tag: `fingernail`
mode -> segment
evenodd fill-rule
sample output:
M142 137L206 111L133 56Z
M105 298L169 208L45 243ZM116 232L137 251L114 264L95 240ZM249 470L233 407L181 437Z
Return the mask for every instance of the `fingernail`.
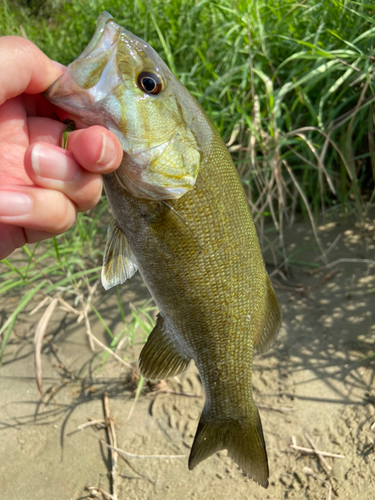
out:
M69 152L64 151L57 147L52 145L45 145L37 144L32 148L31 159L32 168L37 176L60 181L72 181L79 171L79 168Z
M100 166L106 166L110 165L113 161L115 156L115 146L112 140L108 138L107 134L102 134L102 149L100 157L97 163Z
M26 215L31 211L32 207L32 199L28 195L21 193L17 192L5 191L0 191L0 216L10 217Z

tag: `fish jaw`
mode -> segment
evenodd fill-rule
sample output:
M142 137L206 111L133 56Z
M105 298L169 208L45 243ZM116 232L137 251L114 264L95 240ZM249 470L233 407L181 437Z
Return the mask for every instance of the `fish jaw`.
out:
M115 24L110 14L103 12L98 20L96 30L91 41L78 58L69 65L65 73L58 78L43 94L46 99L62 109L80 117L83 122L88 125L103 125L117 135L120 140L124 151L130 148L120 131L118 125L121 120L121 111L119 104L111 91L121 83L121 77L115 64L116 48L121 28Z
M116 54L116 49L121 28L115 24L113 18L104 11L99 18L95 32L90 42L78 58L68 65L67 71L50 86L43 94L48 100L68 111L80 111L80 116L88 125L96 118L88 111L87 107L106 98L121 80L121 76L117 70L116 64L113 64Z

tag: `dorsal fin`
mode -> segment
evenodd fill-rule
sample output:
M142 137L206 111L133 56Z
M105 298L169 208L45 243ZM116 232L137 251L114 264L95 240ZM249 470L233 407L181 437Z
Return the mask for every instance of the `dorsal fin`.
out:
M101 277L103 287L107 290L118 284L122 284L127 279L131 278L137 270L137 266L136 261L125 235L113 218L108 227L108 238L103 257L103 264Z
M140 372L145 378L154 380L159 379L163 379L173 377L186 370L190 361L181 355L168 334L165 329L165 322L162 316L158 314L156 324L140 354L139 363Z
M254 347L260 352L265 352L273 343L276 339L281 325L281 313L279 303L271 283L268 275L267 274L266 281L265 308L263 318L263 327L258 334L253 340Z

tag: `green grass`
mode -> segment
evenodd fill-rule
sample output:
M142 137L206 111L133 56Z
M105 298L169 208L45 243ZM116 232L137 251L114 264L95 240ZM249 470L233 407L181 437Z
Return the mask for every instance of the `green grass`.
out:
M272 220L283 245L283 227L301 213L313 223L321 210L355 211L360 219L366 206L374 203L375 157L375 95L374 73L375 51L375 4L362 1L309 0L305 2L286 0L232 1L192 0L124 0L18 1L0 2L0 36L9 34L27 36L52 58L66 64L76 58L86 45L94 31L97 17L104 10L110 11L117 22L147 41L159 52L183 83L200 102L229 146L247 193L255 221L261 229L265 220ZM0 276L0 298L13 291L25 289L22 301L1 328L2 341L0 357L4 351L18 315L36 294L52 295L58 292L79 297L85 285L98 279L105 232L99 221L107 206L103 200L99 207L89 214L79 216L77 225L64 235L42 245L31 254L26 248L20 260L11 257L4 261L5 269ZM269 243L267 232L260 235Z
M108 10L117 21L152 44L207 111L224 139L236 137L231 149L251 202L253 214L270 214L277 228L282 231L283 218L289 219L297 211L307 214L306 200L315 216L323 209L338 204L344 212L354 203L359 211L374 190L375 164L374 140L368 133L375 121L373 76L375 23L375 5L361 1L311 1L298 3L290 0L274 1L223 1L159 0L147 2L141 0L83 1L73 0L69 2L56 1L3 3L0 15L0 34L25 34L53 59L68 64L82 51L94 31L96 19L102 10ZM296 185L296 180L306 196L305 201ZM293 170L295 181L291 178L287 166Z
M18 305L0 328L0 364L13 327L19 315L29 304L31 300L36 298L41 301L45 298L60 297L65 300L73 299L77 302L80 297L84 298L88 295L87 290L93 282L97 281L101 269L102 251L97 249L105 238L105 229L97 222L106 206L106 202L101 202L91 214L80 214L74 227L65 234L34 246L32 251L26 246L15 256L2 260L0 275L0 299L3 303L13 294L22 297Z

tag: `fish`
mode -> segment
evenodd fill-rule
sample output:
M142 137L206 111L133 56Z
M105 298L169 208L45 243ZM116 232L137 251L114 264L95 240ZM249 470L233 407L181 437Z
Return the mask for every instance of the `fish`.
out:
M55 105L79 117L86 125L104 125L119 138L123 149L123 161L116 171L103 177L105 190L113 217L103 258L102 284L107 289L122 283L139 271L159 310L154 328L140 354L139 369L144 378L155 380L178 376L194 360L204 388L205 400L188 461L189 470L216 452L226 449L229 455L249 477L266 489L269 483L269 471L266 448L260 416L252 395L252 351L265 352L276 339L281 323L280 307L265 266L247 199L240 179L227 148L202 107L174 75L162 59L151 46L116 23L110 14L102 12L92 39L79 57L69 65L65 73L46 90L44 96Z

